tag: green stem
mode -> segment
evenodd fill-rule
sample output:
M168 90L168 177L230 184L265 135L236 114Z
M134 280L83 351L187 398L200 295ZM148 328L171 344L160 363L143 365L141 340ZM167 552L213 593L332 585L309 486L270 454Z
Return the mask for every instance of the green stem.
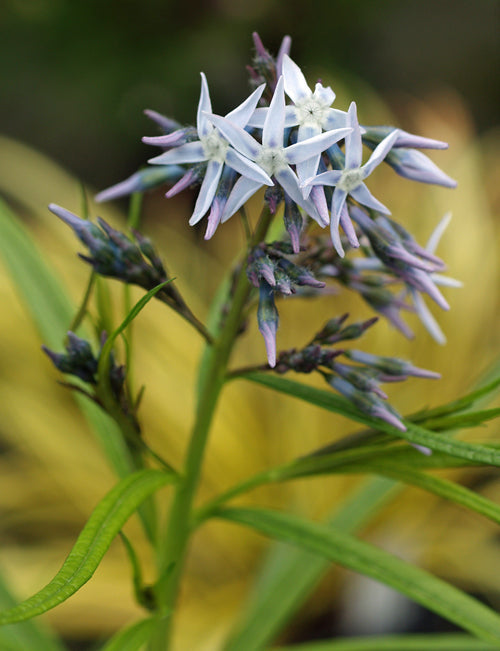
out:
M190 535L192 506L200 478L205 450L214 413L225 379L227 367L240 327L244 308L249 296L251 287L246 276L245 264L242 264L234 289L231 305L223 326L209 351L204 372L200 383L195 420L186 456L183 479L178 486L171 509L164 540L159 550L158 567L158 581L155 588L158 611L158 615L149 648L152 651L167 651L170 642L172 622L171 614L176 602ZM249 246L254 246L265 238L272 216L265 207Z

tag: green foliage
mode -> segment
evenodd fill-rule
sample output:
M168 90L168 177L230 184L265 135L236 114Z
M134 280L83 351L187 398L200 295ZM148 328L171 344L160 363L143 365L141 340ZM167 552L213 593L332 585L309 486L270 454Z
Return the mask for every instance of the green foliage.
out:
M250 527L269 537L296 545L306 550L345 567L368 576L396 589L418 603L448 619L483 640L500 644L500 615L451 585L424 571L348 534L315 522L311 522L294 515L263 509L228 508L219 510L216 515L220 518Z
M48 611L66 600L91 578L111 543L126 521L146 498L161 487L176 480L174 475L155 470L143 470L132 474L120 481L103 499L94 510L62 567L53 579L40 591L20 604L0 614L0 625L8 624L25 620Z

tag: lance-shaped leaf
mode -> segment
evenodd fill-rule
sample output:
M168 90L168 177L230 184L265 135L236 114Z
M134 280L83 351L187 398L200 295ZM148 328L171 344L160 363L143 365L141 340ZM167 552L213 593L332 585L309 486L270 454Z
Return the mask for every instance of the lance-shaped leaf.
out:
M308 521L295 515L265 509L236 508L232 509L222 509L217 513L217 517L250 527L271 538L290 543L361 574L368 576L397 590L411 599L452 622L483 640L500 644L500 615L470 596L451 585L427 572L367 543L345 533L315 522Z
M103 499L94 510L59 572L44 588L20 604L0 614L0 625L10 624L28 619L46 612L66 600L88 581L95 571L112 541L126 521L146 498L161 487L175 481L175 475L156 470L141 470L121 480Z
M381 420L370 417L357 410L349 401L325 391L307 385L283 378L261 373L249 373L244 376L238 376L271 388L277 391L293 396L327 410L344 415L371 428L385 432L397 438L402 438L413 444L444 452L458 457L488 465L500 466L500 452L493 447L468 443L451 439L406 421L407 431L402 432Z

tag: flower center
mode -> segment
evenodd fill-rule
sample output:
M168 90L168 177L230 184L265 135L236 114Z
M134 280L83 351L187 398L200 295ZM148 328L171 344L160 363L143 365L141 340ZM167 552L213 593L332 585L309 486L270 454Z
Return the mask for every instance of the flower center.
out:
M361 170L358 168L355 169L347 169L343 170L340 178L337 184L337 188L338 187L346 192L350 192L360 185L363 181L363 176Z
M263 147L256 160L256 162L269 176L273 176L277 172L287 166L288 162L283 152L284 151L282 147L278 148L267 147Z
M311 95L295 106L297 119L300 125L309 125L318 127L322 127L325 120L327 111L329 107L325 102Z
M224 163L229 144L214 127L210 134L200 139L203 149L205 155L208 160L213 160L220 163Z

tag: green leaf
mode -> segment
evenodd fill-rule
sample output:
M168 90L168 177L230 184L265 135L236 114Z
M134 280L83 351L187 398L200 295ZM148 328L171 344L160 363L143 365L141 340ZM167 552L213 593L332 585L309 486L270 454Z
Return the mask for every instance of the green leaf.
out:
M500 507L492 501L468 489L453 482L430 475L405 465L401 465L389 458L376 461L361 462L333 467L331 472L339 473L354 472L371 472L398 480L404 483L412 485L463 506L485 517L500 525ZM296 473L289 473L286 479L309 477L327 473L326 464L322 464L322 470L309 468L308 472L301 471L299 466Z
M432 611L453 622L483 640L500 644L500 616L487 607L458 589L425 571L341 531L332 529L322 524L305 520L297 516L264 509L232 509L220 509L216 516L231 521L248 526L269 537L293 544L343 566L379 581L397 590Z
M58 640L53 632L47 627L45 622L26 621L21 623L15 624L0 630L0 650L5 651L64 651L66 648L62 642ZM1 572L0 575L0 609L12 608L18 601L12 595L4 580Z
M90 579L111 543L126 521L146 498L162 486L175 481L175 475L156 470L141 470L121 480L101 501L94 510L63 565L55 577L40 591L20 604L0 614L0 625L8 624L25 620L46 612L66 600Z
M479 402L484 402L484 399L488 397L500 387L500 376L498 376L483 386L458 399L432 409L427 409L412 415L412 418L415 422L426 421L431 418L436 418L450 415L467 410L475 404ZM496 368L494 373L498 374L498 368Z
M242 619L224 647L224 651L253 651L267 646L291 617L307 599L322 576L327 570L330 564L327 560L302 549L276 542L265 562L250 598L244 609ZM331 516L326 526L334 526L348 532L354 532L366 524L400 490L393 481L382 478L369 480L342 504Z
M353 420L391 435L397 438L402 438L412 443L447 453L451 455L489 465L500 466L500 452L492 447L472 444L447 438L423 428L406 420L407 432L402 432L381 420L366 415L357 410L348 400L326 391L287 379L263 373L248 373L244 378L305 401L330 411L344 415Z
M139 621L120 631L111 638L101 649L101 651L139 651L149 639L155 623L154 618L148 618Z
M482 641L463 634L417 634L413 635L394 635L371 637L346 638L287 646L276 647L275 651L490 651L498 648L497 644Z
M173 280L169 279L150 290L136 303L122 322L112 333L106 340L104 344L100 355L98 371L99 378L108 377L110 362L110 357L115 340L127 327L136 317L152 298L168 284Z

